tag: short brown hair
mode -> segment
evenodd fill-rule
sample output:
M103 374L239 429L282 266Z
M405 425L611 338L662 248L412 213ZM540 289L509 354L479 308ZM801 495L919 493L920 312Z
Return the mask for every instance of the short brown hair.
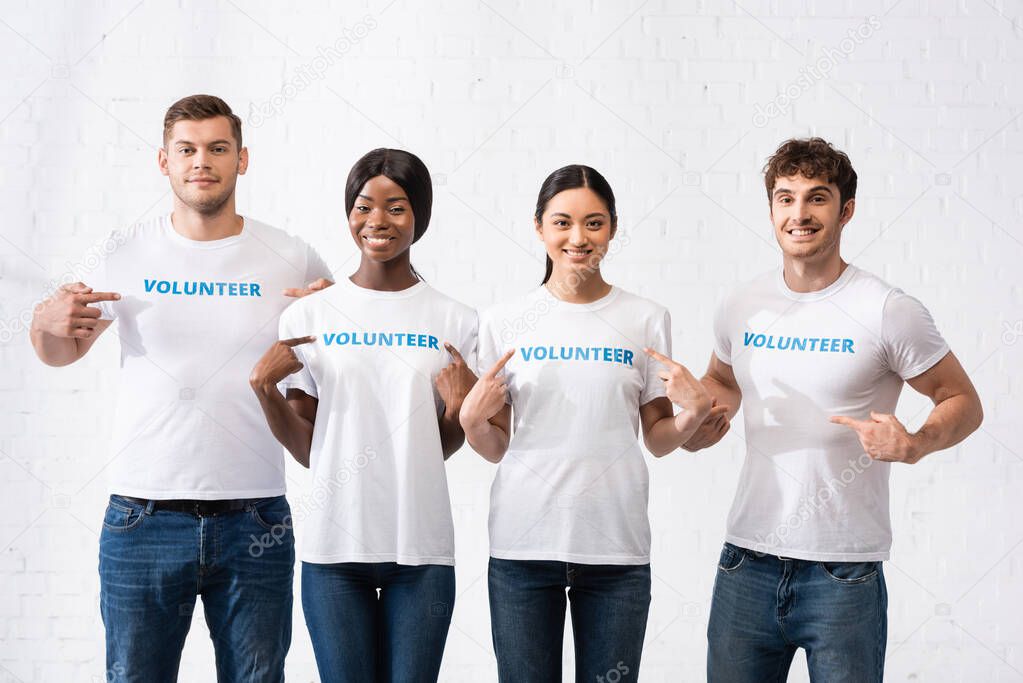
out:
M240 150L242 146L241 119L235 115L227 103L215 96L202 94L198 94L183 98L172 104L166 112L164 120L163 143L167 144L174 124L181 120L188 120L199 121L222 116L228 119L231 125L232 133Z
M856 195L857 176L847 155L819 136L805 139L790 139L781 144L776 151L768 160L764 168L766 190L770 202L778 177L788 177L800 174L807 178L824 177L828 183L833 183L838 187L842 206Z

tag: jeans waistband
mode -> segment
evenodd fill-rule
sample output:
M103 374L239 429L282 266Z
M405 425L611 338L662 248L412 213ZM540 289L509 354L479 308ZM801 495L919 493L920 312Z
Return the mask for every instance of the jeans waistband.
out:
M139 498L128 496L118 496L124 499L153 511L171 511L189 513L199 516L208 516L242 511L246 509L252 504L267 500L267 498L249 499L231 499L209 500L185 499L170 499L164 500Z

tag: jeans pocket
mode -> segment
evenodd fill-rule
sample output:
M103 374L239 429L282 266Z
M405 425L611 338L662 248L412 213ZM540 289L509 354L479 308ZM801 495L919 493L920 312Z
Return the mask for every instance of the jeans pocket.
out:
M250 513L252 517L264 530L274 532L283 535L292 529L293 523L290 507L285 496L257 501L251 505Z
M117 532L124 532L133 530L139 526L145 517L145 508L119 496L111 496L104 515L103 526L106 530Z
M746 557L745 551L729 543L725 543L722 549L719 560L718 569L726 573L731 573L739 569L745 561Z
M818 562L818 565L829 578L836 583L848 585L863 583L877 577L881 564L878 560L868 562Z

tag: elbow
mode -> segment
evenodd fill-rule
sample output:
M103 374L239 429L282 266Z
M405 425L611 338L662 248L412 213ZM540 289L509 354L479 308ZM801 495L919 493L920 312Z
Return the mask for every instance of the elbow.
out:
M644 443L647 449L654 457L659 459L667 455L675 450L674 448L668 448L660 447L652 443L648 440L644 439Z

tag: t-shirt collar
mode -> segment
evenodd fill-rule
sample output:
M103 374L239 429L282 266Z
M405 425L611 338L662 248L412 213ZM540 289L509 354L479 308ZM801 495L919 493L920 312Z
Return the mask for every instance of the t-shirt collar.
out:
M846 268L834 282L822 289L810 292L797 292L790 289L785 281L783 268L778 268L775 279L779 290L785 297L795 301L805 302L822 300L831 296L840 290L853 279L858 270L854 265L848 264Z

